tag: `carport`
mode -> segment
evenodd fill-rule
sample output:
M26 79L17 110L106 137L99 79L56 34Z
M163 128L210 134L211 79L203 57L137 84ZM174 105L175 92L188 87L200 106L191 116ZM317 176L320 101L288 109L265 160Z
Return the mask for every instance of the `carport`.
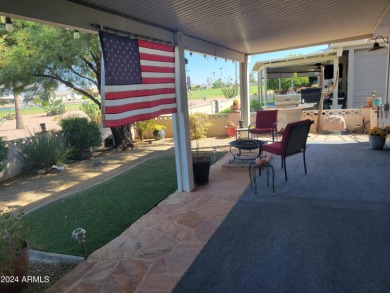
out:
M289 1L263 1L249 0L245 1L227 0L204 1L176 0L166 1L140 0L122 0L114 1L92 0L38 0L34 1L22 0L0 0L0 14L7 17L25 19L65 27L70 29L96 33L99 28L147 39L153 39L174 44L176 49L176 77L177 113L173 115L178 181L178 190L188 192L194 189L192 170L188 118L188 107L186 87L184 51L187 50L219 58L233 60L240 63L240 78L242 115L245 125L249 120L248 77L249 55L322 44L326 44L358 39L372 39L379 34L386 38L389 37L390 13L389 0L370 1L366 0L352 1L343 1L331 0L314 2L309 0Z

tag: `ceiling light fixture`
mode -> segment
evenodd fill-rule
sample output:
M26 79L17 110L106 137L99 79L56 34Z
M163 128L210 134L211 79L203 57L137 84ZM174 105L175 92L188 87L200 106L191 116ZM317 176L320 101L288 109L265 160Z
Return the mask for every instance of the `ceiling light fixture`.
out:
M12 21L10 17L5 17L5 25L6 31L11 32L9 33L13 32L14 28Z
M387 44L386 40L380 35L379 34L376 38L375 36L375 40L373 46L369 51L375 51L379 49L385 48L387 46L382 46L378 43L377 39L380 38L382 39L385 44Z

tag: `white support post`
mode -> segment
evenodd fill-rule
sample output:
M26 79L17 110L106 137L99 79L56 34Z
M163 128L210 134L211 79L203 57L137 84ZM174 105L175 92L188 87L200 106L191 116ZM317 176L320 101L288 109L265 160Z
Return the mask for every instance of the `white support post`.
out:
M177 109L177 113L173 115L173 125L174 135L175 151L176 165L178 189L179 192L189 192L194 189L194 185L192 163L191 146L189 126L189 120L188 103L186 79L184 49L182 42L183 35L180 31L175 34L176 47L175 54L176 97Z
M333 63L334 63L333 73L334 87L333 94L332 109L337 109L338 107L338 85L339 77L338 79L339 73L339 69L338 71L339 65L338 57L336 58L335 58Z
M354 102L354 86L355 88L354 81L355 80L354 73L355 53L355 49L350 49L348 55L349 62L348 63L348 73L347 92L347 107L348 109L353 108Z
M246 126L250 124L250 112L249 91L249 84L248 71L249 57L247 54L245 57L245 61L242 63L240 63L240 88L241 110L241 119L244 120L244 125L247 125Z
M262 79L261 72L259 71L257 72L258 80L258 94L259 108L260 110L262 108L262 104L261 106L263 100L262 87ZM258 110L257 108L256 110Z
M264 101L264 105L267 106L268 102L268 98L267 93L268 89L267 84L267 68L265 67L263 67L263 71L262 74L264 81L264 94L265 98Z

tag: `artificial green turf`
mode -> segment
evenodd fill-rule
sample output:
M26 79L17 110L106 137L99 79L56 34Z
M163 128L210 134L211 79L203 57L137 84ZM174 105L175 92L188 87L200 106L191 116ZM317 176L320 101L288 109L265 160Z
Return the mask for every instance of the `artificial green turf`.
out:
M46 113L42 108L38 107L29 107L27 108L21 108L21 111L23 115L38 114L42 113ZM65 104L65 107L66 111L76 110L80 110L82 103L73 103L71 104ZM8 110L0 110L0 118L10 113L15 113L15 109L12 109Z
M83 228L87 231L86 236L86 246L89 254L118 236L139 218L177 189L175 161L173 154L151 159L104 183L81 192L71 197L47 205L25 216L31 227L28 243L32 249L43 251L75 255L83 255L80 245L71 239L72 231L77 228ZM218 152L215 159L219 159L224 153Z
M222 92L221 88L211 88L213 89L195 90L191 91L188 97L188 99L193 100L199 99L203 99L204 97L209 98L216 98L221 97L223 98L224 96ZM258 86L250 86L249 89L249 94L252 95L258 92Z

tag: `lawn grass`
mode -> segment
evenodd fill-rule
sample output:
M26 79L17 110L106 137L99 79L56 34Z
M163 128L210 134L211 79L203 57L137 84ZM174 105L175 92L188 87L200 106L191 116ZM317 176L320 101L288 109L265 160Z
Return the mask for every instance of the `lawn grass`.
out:
M21 108L21 111L23 115L37 114L46 113L42 108L38 107L31 107L27 108ZM79 110L80 107L82 103L72 104L74 103L70 104L65 104L65 107L66 111ZM15 113L15 110L13 109L9 109L11 110L0 110L0 118L7 114L11 113Z
M83 228L87 231L86 236L86 245L89 254L118 236L139 218L172 193L177 190L175 160L174 155L166 155L151 159L104 183L90 188L75 195L47 205L26 215L25 219L30 223L31 230L28 241L30 248L43 251L74 255L83 255L80 245L71 239L72 231L77 228ZM223 156L225 152L217 152L216 160Z
M223 98L224 96L221 89L219 88L215 88L217 89L208 89L192 91L191 92L189 95L189 99L191 100L202 99L205 97L208 98ZM250 86L249 90L249 94L252 95L258 92L258 87L256 86Z

